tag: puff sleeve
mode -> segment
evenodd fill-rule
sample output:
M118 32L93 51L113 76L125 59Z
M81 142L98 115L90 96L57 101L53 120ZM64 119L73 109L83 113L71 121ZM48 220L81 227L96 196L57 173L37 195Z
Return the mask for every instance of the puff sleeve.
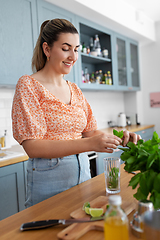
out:
M24 140L31 139L43 139L44 136L47 130L47 128L43 112L40 103L41 95L37 88L34 85L34 84L27 79L28 78L24 76L19 79L19 80L16 86L15 94L13 99L12 112L12 122L13 136L21 145Z

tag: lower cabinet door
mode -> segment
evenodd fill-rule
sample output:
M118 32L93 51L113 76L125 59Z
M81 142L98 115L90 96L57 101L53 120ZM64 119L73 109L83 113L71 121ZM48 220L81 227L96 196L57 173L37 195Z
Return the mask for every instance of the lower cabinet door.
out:
M97 175L98 175L102 173L104 173L104 166L103 159L107 157L113 158L114 157L119 157L120 159L120 155L121 155L123 151L117 148L113 153L98 153L98 156L96 160L96 167ZM121 165L123 163L122 159L121 161ZM120 147L122 147L121 145Z
M1 220L14 214L24 209L25 197L25 189L24 178L24 174L23 161L19 163L3 167L0 168L0 220Z

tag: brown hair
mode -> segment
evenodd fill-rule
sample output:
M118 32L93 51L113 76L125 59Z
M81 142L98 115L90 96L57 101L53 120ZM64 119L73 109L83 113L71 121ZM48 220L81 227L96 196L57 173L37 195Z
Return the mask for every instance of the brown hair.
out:
M47 43L49 47L52 47L55 41L57 41L61 33L69 33L78 34L78 32L77 30L72 23L65 19L57 19L59 18L55 19L49 20L43 22L41 26L40 33L35 47L33 52L32 63L32 68L33 72L41 70L45 65L47 58L43 51L43 50L42 46L45 41Z

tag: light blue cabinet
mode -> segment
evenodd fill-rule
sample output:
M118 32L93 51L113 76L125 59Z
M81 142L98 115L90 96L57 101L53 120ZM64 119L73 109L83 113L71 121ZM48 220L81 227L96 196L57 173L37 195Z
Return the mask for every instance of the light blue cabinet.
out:
M139 59L138 52L139 54L138 44L137 42L116 33L114 33L114 40L113 38L114 46L115 67L116 73L115 71L115 76L117 80L116 82L117 84L116 88L117 90L128 91L136 91L140 90L140 86L139 67Z
M75 15L73 13L69 12L68 11L58 7L54 5L49 3L42 0L38 0L37 3L38 22L38 26L39 30L42 23L46 20L50 20L55 18L59 18L66 19L73 23L74 25L75 19ZM71 81L71 82L75 82L76 77L75 72L75 67L74 65L71 71L68 75L64 77L65 79Z
M132 91L136 91L140 89L139 68L138 43L130 39L120 35L113 31L107 28L90 21L64 9L43 0L5 0L7 1L2 1L0 9L0 22L1 26L0 45L1 45L0 52L0 87L5 86L14 87L21 76L25 74L32 74L31 65L33 50L37 40L42 22L46 20L50 20L56 18L62 18L67 19L75 25L80 34L80 42L85 42L86 46L90 44L90 38L98 34L99 36L102 50L104 48L108 50L108 58L91 56L90 55L79 52L79 58L77 62L74 66L69 75L64 76L66 80L77 83L80 88L84 90L99 90ZM84 83L82 80L82 71L87 67L90 74L101 69L103 73L111 72L112 85L91 83Z
M0 8L0 68L0 86L15 86L19 78L20 77L25 74L32 74L31 67L31 63L32 55L34 47L37 37L37 27L36 6L36 0L7 0L5 1L1 1Z
M108 58L94 56L89 53L89 54L81 52L79 52L79 58L76 64L78 65L78 84L81 89L91 90L114 90L116 85L115 83L116 79L114 75L114 61L113 56L114 48L112 39L113 37L113 32L110 30L97 24L85 19L81 17L76 16L76 26L80 34L80 42L82 45L84 41L86 47L91 45L90 44L90 40L92 37L94 41L95 35L98 35L100 41L101 47L101 49L105 49L104 48L108 50ZM87 83L83 81L82 76L85 71L85 68L87 68L88 72L91 75L93 71L94 73L97 71L102 70L103 73L108 73L106 72L110 71L112 80L112 85L103 84L91 83L92 82Z
M0 168L0 220L1 220L24 209L25 197L25 185L24 172L24 168L23 162L3 167Z
M119 150L117 147L116 151L115 151L112 153L98 153L98 158L96 160L96 167L97 175L98 175L104 172L104 162L103 164L104 158L111 157L111 158L116 157L120 157L121 153L122 155L122 150ZM122 159L121 161L121 165L123 163ZM120 147L122 147L121 145Z
M142 139L146 141L152 138L154 130L154 127L146 129L145 130L137 131L136 134L140 135Z

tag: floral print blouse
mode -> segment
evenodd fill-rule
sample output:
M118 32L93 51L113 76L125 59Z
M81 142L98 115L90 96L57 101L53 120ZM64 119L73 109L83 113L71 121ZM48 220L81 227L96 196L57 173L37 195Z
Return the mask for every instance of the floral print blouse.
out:
M97 124L92 112L91 108L89 104L81 91L76 84L68 81L68 83L71 93L71 101L70 106L64 103L56 97L40 83L31 76L25 75L18 80L12 106L12 119L13 135L16 140L21 144L24 140L31 139L40 139L61 140L78 139L82 137L82 133L90 131L97 129Z

